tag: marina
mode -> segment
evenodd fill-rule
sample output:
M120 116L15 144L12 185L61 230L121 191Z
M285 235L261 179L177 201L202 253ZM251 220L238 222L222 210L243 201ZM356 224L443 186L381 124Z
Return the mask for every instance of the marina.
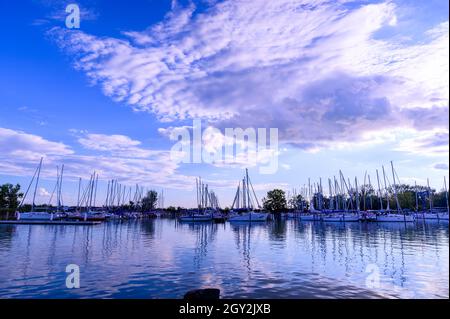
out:
M352 185L340 170L340 180L329 181L329 191L325 194L320 180L285 199L283 190L269 191L261 201L256 194L247 169L239 182L230 208L221 208L218 194L201 178L196 179L196 208L186 209L163 208L163 195L152 191L145 192L138 184L133 191L114 180L108 181L106 200L101 207L96 204L99 176L94 172L83 188L80 178L76 206L68 207L62 204L63 165L58 171L55 185L56 205L38 206L33 196L28 212L21 211L27 192L37 191L42 159L28 187L20 207L11 220L0 220L0 297L45 298L183 298L188 290L194 292L201 288L210 288L226 298L448 298L448 268L449 248L448 197L446 184L442 193L432 192L429 186L420 192L417 186L411 190L398 190L399 181L391 161L392 186L382 167L385 186L367 196L369 185L358 188L357 177ZM80 268L83 285L78 290L64 289L65 267L73 264ZM413 209L400 207L406 192L415 199ZM437 196L445 197L448 207L434 207Z
M408 223L321 223L301 221L294 219L271 221L264 223L184 223L172 218L161 217L155 219L112 221L95 226L0 224L0 297L19 298L182 298L186 292L193 289L212 287L221 289L221 298L449 298L449 230L447 222L431 221ZM65 289L66 265L74 263L80 266L80 289ZM381 281L377 284L368 283L366 278L376 272Z

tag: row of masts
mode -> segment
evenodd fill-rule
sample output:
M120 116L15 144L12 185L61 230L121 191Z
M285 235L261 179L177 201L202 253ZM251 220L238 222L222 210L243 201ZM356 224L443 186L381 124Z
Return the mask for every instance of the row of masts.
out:
M350 179L345 177L340 169L338 177L328 178L328 198L325 200L322 178L320 178L318 183L311 183L311 179L308 179L308 184L300 188L301 201L294 204L297 209L305 210L308 206L311 211L324 209L354 211L373 209L375 200L379 201L378 211L391 211L390 196L394 195L395 210L401 213L402 209L398 196L398 188L400 180L391 160L392 185L384 166L381 167L381 174L376 168L376 178L377 184L376 199L368 195L376 189L372 186L370 175L365 172L363 185L359 186L357 177L355 177L353 186ZM129 205L138 210L144 195L144 188L137 184L133 187L124 185L113 179L108 181L106 198L103 206L109 211ZM246 169L244 178L239 182L231 209L252 209L261 207ZM77 203L77 210L84 208L88 211L96 205L97 192L99 176L95 171L91 176L87 185L82 188L82 178L79 179ZM216 209L220 207L217 195L199 178L196 180L197 204L198 210L211 209ZM61 168L57 167L57 180L49 201L49 207L56 192L56 202L57 212L63 208L62 185L64 170L64 164ZM20 205L22 204L36 179L32 203L32 212L35 208L35 201L41 172L43 157L40 162L27 189ZM427 196L429 200L429 209L433 210L433 195L427 178ZM419 211L419 199L422 198L423 192L419 192L415 182L415 209ZM158 208L164 208L164 191L162 190L158 197ZM444 186L447 205L447 211L449 210L446 180L444 176ZM297 191L295 188L292 193L293 197L297 199Z
M246 169L244 178L238 184L237 190L235 195L231 209L247 209L247 210L256 208L260 209L261 207L248 174L248 169Z
M313 211L326 209L333 210L352 210L361 211L372 210L375 205L373 196L366 196L376 189L372 185L370 174L366 171L364 177L364 182L360 187L356 176L353 185L350 179L345 177L340 169L338 177L328 178L328 194L327 205L325 205L325 197L321 177L317 183L312 183L308 178L308 185L303 185L298 193L296 188L292 190L292 198L297 198L300 194L302 199L299 203L294 203L297 209L303 210L307 208L309 202L309 209ZM390 197L393 192L394 197L395 209L399 212L403 211L398 197L398 187L400 184L400 180L391 160L390 166L392 175L392 184L383 165L381 169L381 174L376 168L376 174L377 188L375 193L376 197L379 202L378 210L385 211L391 211ZM429 209L433 209L432 191L427 178L427 194L429 198ZM416 212L419 208L418 200L419 194L417 184L415 184ZM448 204L448 195L445 176L444 178L444 187ZM291 198L290 192L287 198Z
M210 190L208 184L203 183L202 179L200 178L196 178L196 185L197 203L197 207L200 213L201 210L212 209L216 210L220 208L218 198L214 191Z
M139 208L139 206L144 195L144 188L137 184L133 187L120 184L117 180L111 179L113 180L108 181L107 188L107 193L105 201L104 207L108 209L113 209L127 205L133 204L135 208Z
M126 206L132 206L133 209L139 209L141 205L144 194L144 187L137 184L133 187L120 184L118 180L112 179L107 184L106 198L103 207L109 210L112 210ZM84 187L82 178L79 177L77 201L76 207L79 212L84 209L87 211L96 207L98 183L99 181L99 176L95 171L90 176L88 183ZM64 170L64 164L61 167L57 166L56 179L56 183L50 197L47 205L51 207L54 197L56 200L56 212L64 211L64 206L62 189ZM39 164L34 173L31 181L25 193L19 206L22 206L34 183L34 189L31 207L31 211L34 211L36 207L36 197L38 194L38 188L43 162L43 158L41 158ZM158 197L158 204L159 208L164 208L164 190L162 190ZM215 200L215 193L213 197Z

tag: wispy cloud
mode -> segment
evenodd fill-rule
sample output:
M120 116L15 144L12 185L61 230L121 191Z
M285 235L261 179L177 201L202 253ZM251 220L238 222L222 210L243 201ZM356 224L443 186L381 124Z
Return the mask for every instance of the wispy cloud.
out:
M78 138L78 142L87 149L98 151L107 152L113 155L122 157L141 158L145 158L159 153L158 151L154 151L140 147L141 143L140 141L134 140L127 136L115 134L111 135L99 134L94 134L88 133Z
M20 176L32 176L40 157L44 157L45 165L41 176L53 179L56 175L55 166L65 164L65 178L75 180L79 177L88 178L94 170L104 179L117 179L124 183L130 184L139 183L143 185L188 189L193 187L196 178L181 174L177 171L178 165L171 160L169 151L145 150L136 147L141 143L122 135L109 135L96 134L86 135L81 141L89 148L98 152L91 155L78 154L70 147L63 143L51 141L36 135L4 128L0 128L0 174Z
M50 33L59 45L75 56L75 67L84 71L93 82L101 86L105 94L118 101L126 102L136 110L154 112L163 122L198 117L206 118L219 126L279 127L281 140L301 148L310 149L329 146L342 141L357 141L368 132L383 129L403 127L419 130L448 129L448 122L442 119L448 114L448 22L440 24L426 34L427 42L406 45L390 39L375 39L374 34L383 27L395 28L397 20L396 7L392 2L369 4L356 2L350 6L342 2L289 0L271 1L230 1L215 2L204 13L196 13L193 3L186 7L175 6L165 20L142 31L127 31L124 38L99 37L81 32L67 32L61 29L52 29Z
M433 167L434 169L448 171L449 169L449 164L447 163L436 163Z

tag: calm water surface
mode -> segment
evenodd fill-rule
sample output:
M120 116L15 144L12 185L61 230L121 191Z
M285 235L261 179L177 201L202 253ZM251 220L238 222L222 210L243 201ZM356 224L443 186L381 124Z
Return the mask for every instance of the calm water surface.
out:
M17 225L0 225L0 298L181 298L187 290L205 287L221 288L221 296L225 298L376 298L384 297L405 298L449 298L449 232L448 223L429 222L406 225L402 223L369 223L327 224L304 222L293 220L267 223L262 225L236 224L182 224L170 218L143 221L109 222L95 226ZM65 285L66 275L65 269L68 264L79 264L81 275L81 288L68 290Z

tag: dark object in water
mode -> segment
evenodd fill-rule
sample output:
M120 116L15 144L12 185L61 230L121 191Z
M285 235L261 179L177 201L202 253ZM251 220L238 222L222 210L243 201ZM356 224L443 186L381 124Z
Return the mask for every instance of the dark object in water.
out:
M184 299L190 300L201 299L219 299L220 297L220 289L212 288L207 288L205 289L197 289L189 291L184 295Z

